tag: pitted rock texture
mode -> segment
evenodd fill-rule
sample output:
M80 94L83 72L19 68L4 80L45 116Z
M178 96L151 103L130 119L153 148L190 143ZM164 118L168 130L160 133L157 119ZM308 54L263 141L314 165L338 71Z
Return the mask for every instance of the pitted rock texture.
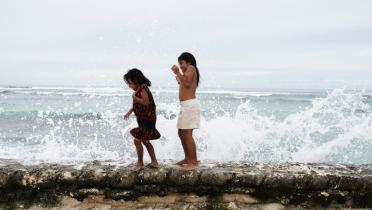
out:
M221 209L238 209L293 208L372 208L372 165L359 165L304 164L298 163L268 164L258 163L203 163L198 169L191 171L183 171L177 165L165 164L158 169L147 168L137 173L131 171L132 166L119 163L95 161L77 165L43 164L26 166L11 160L0 160L0 208L21 208L88 209L95 205L102 209L158 208Z

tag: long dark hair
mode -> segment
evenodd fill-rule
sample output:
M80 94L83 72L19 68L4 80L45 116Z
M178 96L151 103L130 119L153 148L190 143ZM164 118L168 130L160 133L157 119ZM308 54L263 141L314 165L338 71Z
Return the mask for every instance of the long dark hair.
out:
M200 76L199 69L198 69L195 57L190 53L188 52L184 52L178 57L178 61L181 61L182 60L188 63L189 63L195 67L197 75L197 87L198 87L200 79Z
M124 80L128 85L129 81L130 81L138 85L140 85L144 84L149 87L151 86L151 81L147 78L144 75L139 69L134 68L129 70L128 71L123 77Z

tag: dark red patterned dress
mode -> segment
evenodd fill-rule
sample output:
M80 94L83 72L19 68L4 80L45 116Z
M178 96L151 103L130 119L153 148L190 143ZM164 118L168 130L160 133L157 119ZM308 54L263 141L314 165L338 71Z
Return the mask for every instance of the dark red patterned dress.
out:
M156 128L156 106L151 92L147 86L145 86L139 90L136 94L137 97L142 98L141 95L141 91L144 90L147 92L149 100L149 104L148 105L144 105L134 102L133 103L133 110L137 119L138 127L131 130L130 132L133 137L140 140L151 140L158 139L160 138L160 134Z

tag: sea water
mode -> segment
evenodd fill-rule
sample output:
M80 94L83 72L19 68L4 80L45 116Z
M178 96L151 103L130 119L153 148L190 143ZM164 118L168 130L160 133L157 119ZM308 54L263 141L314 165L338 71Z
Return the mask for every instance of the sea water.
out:
M202 109L201 128L194 131L198 152L198 158L203 161L229 162L233 161L278 163L285 162L307 162L366 164L372 164L372 95L371 91L338 89L330 90L287 90L199 89L197 94ZM127 121L123 120L123 115L131 106L131 92L128 88L116 87L5 87L0 87L0 159L14 159L25 164L50 163L77 163L85 161L98 160L133 162L136 157L133 141L129 131L137 125L134 115ZM179 160L183 158L183 150L177 134L176 124L179 106L177 89L167 88L152 88L157 107L157 128L162 136L159 140L152 141L159 160ZM149 159L145 152L145 160Z

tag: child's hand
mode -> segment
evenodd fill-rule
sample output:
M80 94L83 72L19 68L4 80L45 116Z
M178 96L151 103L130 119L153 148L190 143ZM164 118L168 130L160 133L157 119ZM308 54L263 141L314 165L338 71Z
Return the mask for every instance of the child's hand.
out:
M173 73L177 75L179 73L179 69L178 66L174 65L170 68L172 69Z
M179 84L180 84L180 80L178 76L175 77L178 83Z
M123 117L125 120L129 120L128 119L131 114L131 112L127 112Z

